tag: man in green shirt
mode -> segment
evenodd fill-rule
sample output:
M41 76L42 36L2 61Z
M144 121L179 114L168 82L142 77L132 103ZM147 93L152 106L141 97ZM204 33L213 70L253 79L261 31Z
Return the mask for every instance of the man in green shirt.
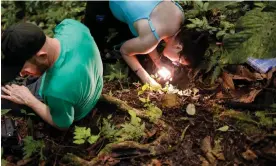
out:
M12 26L5 31L2 35L2 44L1 49L5 57L2 61L2 66L23 66L19 72L21 76L41 76L32 87L21 86L12 84L2 87L3 93L1 95L2 100L8 100L20 105L22 104L27 106L33 110L44 120L53 126L62 129L67 129L74 121L79 120L87 115L93 108L100 97L103 86L103 77L102 79L103 69L100 54L97 46L87 27L78 21L67 19L58 24L54 31L55 35L54 38L47 37L39 27L29 23L20 23Z

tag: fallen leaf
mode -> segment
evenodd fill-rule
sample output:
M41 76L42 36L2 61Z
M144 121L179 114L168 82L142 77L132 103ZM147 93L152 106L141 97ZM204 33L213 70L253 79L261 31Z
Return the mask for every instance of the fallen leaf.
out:
M179 99L177 95L178 94L165 94L162 98L162 106L167 108L171 108L176 107L180 105Z
M255 99L255 98L262 90L261 89L259 90L255 89L253 90L248 94L243 95L239 100L240 102L247 103L252 103Z
M211 137L209 136L207 136L202 140L201 145L201 150L205 153L211 152L212 151L211 142Z
M224 125L226 126L221 127L218 129L217 130L225 132L228 131L229 127L230 126Z
M188 104L187 108L186 109L187 114L190 115L195 115L196 111L195 106L194 104Z
M236 73L233 74L233 79L236 80L244 80L251 81L262 80L268 77L264 74L261 74L256 72L254 73L250 71L250 70L243 66L239 65L236 69Z
M253 160L257 158L257 156L254 152L249 149L248 150L242 153L243 158L247 160Z
M207 159L202 156L199 156L201 162L202 162L201 166L209 166L210 165L208 161L206 160Z
M220 139L216 140L215 139L215 144L214 148L212 148L211 143L211 137L209 136L207 136L202 140L201 145L201 149L205 154L206 157L211 165L216 165L217 161L217 159L220 160L225 160L224 153L223 155L222 149L220 144L221 140Z
M219 160L225 160L224 154L223 153L222 148L220 144L221 144L221 139L218 139L214 141L214 148L212 150L212 154Z
M235 88L235 87L232 77L229 73L225 72L224 71L222 75L223 83L222 84L224 88L228 90L229 89L234 90Z
M151 166L161 166L162 165L160 161L156 159L152 159L150 164L148 165Z
M188 124L187 128L186 126L182 133L180 139L181 142L184 138L186 132L189 126Z

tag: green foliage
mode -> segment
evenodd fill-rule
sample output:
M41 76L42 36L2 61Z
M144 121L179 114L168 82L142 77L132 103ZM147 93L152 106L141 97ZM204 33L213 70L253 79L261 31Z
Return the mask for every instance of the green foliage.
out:
M231 118L244 122L252 123L258 125L258 122L252 119L251 115L249 114L247 114L245 113L232 110L230 110L222 112L219 116L222 117L227 117Z
M146 83L145 83L138 92L138 96L139 96L143 94L147 91L153 92L157 92L164 91L164 90L165 89L160 86L151 86L150 84Z
M90 128L82 127L75 126L74 136L74 140L73 143L78 144L82 144L86 142L87 141L91 144L95 143L98 139L101 136L99 135L91 135L91 130Z
M189 19L190 18L194 18L201 15L204 15L208 10L209 3L207 2L203 3L205 2L199 1L188 1L184 3L182 3L182 6L187 7L192 7L192 9L188 10L184 10L185 14L185 17Z
M5 115L6 114L10 111L12 110L9 109L1 109L1 116Z
M199 18L191 19L187 19L192 22L190 23L192 24L187 24L186 27L190 29L196 28L195 29L198 31L207 31L211 34L213 34L213 32L219 30L215 27L210 26L206 17L203 17L202 20L198 19Z
M208 6L208 10L217 9L221 10L230 5L233 5L239 3L236 1L210 1Z
M131 110L127 111L129 112L131 119L130 118L130 123L125 123L121 125L121 129L116 133L117 141L122 141L131 140L138 141L141 137L145 135L145 131L144 133L145 127L145 123L142 123L141 125L141 119L138 117L137 117L135 112Z
M118 142L129 140L133 140L138 141L141 137L145 135L145 131L144 133L145 127L145 123L141 123L141 119L138 117L137 117L135 112L131 110L129 110L130 120L130 122L126 122L119 127L121 128L117 128L112 124L111 123L111 118L103 119L103 121L100 133L111 142Z
M247 57L264 58L271 58L275 57L276 51L276 19L275 21L276 15L276 11L263 11L259 8L256 8L247 12L245 16L242 17L237 21L236 26L238 33L225 35L223 41L225 49L230 53L224 55L223 58L224 63L235 64L242 63L246 61Z
M58 23L67 18L75 19L80 21L83 16L84 11L86 3L84 2L62 1L31 1L21 2L22 3L19 7L18 2L1 1L1 5L2 13L2 18L1 22L2 24L2 28L5 29L9 26L19 21L23 21L30 22L42 28L47 35L53 36L53 30ZM25 14L24 20L21 20L15 17L18 11L26 13Z
M108 118L106 119L107 118L103 118L102 126L100 131L103 136L108 139L112 142L116 141L116 133L118 132L118 128L117 130L113 124L112 125L110 121L111 117Z
M216 79L218 78L222 71L222 68L220 66L216 66L213 73L211 77L211 84L214 84Z
M3 148L1 146L1 164L2 166L6 166L8 162L4 159L3 158Z
M23 156L24 159L30 158L33 155L37 153L39 153L40 159L41 160L45 160L45 158L43 154L43 150L45 146L44 142L42 141L44 140L34 140L32 136L26 136L23 140L24 144L23 151L24 158Z
M146 114L150 117L150 121L153 122L154 122L162 116L162 110L160 109L152 103L151 102L148 94L147 98L143 98L139 97L139 100L143 103L145 108L146 108Z
M37 116L33 113L27 113L27 111L23 109L22 109L19 111L23 114L30 116Z
M276 118L273 118L266 115L268 113L263 111L262 111L258 111L255 113L255 117L256 115L259 119L259 122L261 126L266 126L264 127L270 128L276 125Z
M125 64L119 61L118 61L114 64L109 64L107 65L105 70L106 72L104 78L105 78L109 81L117 80L121 81L126 79L128 75L128 69Z
M146 114L150 117L150 121L153 122L157 122L155 121L159 119L160 117L161 119L162 114L162 110L160 109L152 103L146 103L147 104L144 104L145 109L146 107Z

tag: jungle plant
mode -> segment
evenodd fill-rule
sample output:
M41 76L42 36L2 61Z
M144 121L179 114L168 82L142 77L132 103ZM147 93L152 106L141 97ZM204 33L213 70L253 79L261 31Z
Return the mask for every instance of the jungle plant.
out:
M100 131L98 135L91 135L91 133L90 128L82 127L78 127L76 126L74 134L75 134L74 141L75 144L82 144L86 142L87 141L91 144L95 143L100 137L101 136L107 139L111 142L120 142L128 140L132 140L137 141L143 136L145 135L145 123L142 123L140 118L136 116L135 112L131 110L128 111L128 112L130 116L130 122L124 122L126 123L120 125L120 127L116 127L112 124L111 115L106 118L103 118L102 123L100 127Z
M125 64L120 61L118 61L114 64L109 64L106 66L106 70L105 70L106 72L104 78L108 80L109 81L117 80L121 82L122 81L126 79L128 74L128 69Z
M74 137L74 142L72 143L78 144L82 144L86 142L86 141L90 143L91 144L95 143L98 139L101 136L99 135L91 135L91 130L90 128L82 127L75 126Z
M29 158L35 154L38 153L39 157L40 155L40 160L45 160L45 156L43 154L43 150L45 146L44 141L42 140L34 140L32 136L26 136L23 140L24 144L23 151L23 155L24 155L23 159L25 159Z
M143 105L145 109L146 108L145 112L146 110L146 115L148 115L150 119L151 122L154 122L162 116L162 110L152 103L151 102L148 94L147 98L143 98L139 97L139 100L145 105Z

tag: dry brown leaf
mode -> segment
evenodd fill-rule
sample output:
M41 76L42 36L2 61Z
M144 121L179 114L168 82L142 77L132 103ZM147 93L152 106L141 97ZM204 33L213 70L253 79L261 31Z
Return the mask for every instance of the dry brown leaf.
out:
M224 88L228 90L229 89L234 90L235 88L234 83L232 77L233 76L226 72L223 72L222 76L223 82L222 84Z
M212 154L219 160L225 160L224 153L223 155L221 144L220 146L221 140L222 139L216 139L214 144L215 144L213 149L212 150Z
M211 152L212 151L211 142L211 137L209 136L207 136L202 140L201 145L201 150L205 153Z
M162 165L160 161L156 159L152 159L150 164L147 165L150 166L161 166Z
M212 148L211 143L211 138L210 136L206 136L202 141L201 145L201 149L205 154L207 159L212 166L217 164L217 159L220 160L225 160L224 153L223 155L222 149L220 144L221 140L219 139L215 141L215 145L214 148Z
M247 103L252 103L255 99L255 97L263 90L261 89L259 90L255 89L253 90L248 94L243 95L239 100L240 102Z
M202 162L201 166L209 166L210 165L208 161L202 156L199 156L201 162Z
M211 137L210 136L206 136L202 141L201 144L201 148L203 152L204 152L207 159L211 165L216 165L216 159L212 153L211 141Z
M257 158L257 156L254 152L249 149L248 150L242 153L243 158L247 160L253 160Z
M243 66L239 65L240 66L237 66L236 72L237 73L233 74L233 79L236 80L244 80L251 81L262 80L268 77L267 76L266 74L261 74L256 72L254 73L250 71L250 70Z
M171 108L176 107L180 105L179 99L177 95L178 94L165 94L162 98L162 106L167 108Z

